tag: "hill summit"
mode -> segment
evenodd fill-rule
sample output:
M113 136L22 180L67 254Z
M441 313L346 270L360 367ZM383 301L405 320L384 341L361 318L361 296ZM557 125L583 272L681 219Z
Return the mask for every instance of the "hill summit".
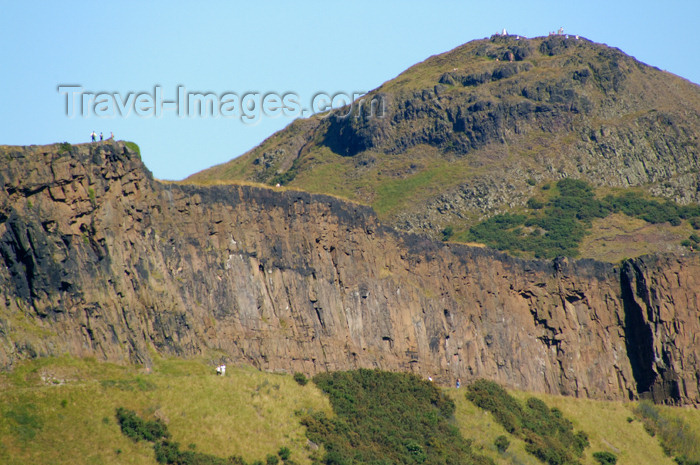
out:
M465 231L487 217L523 208L541 187L564 178L581 179L602 190L635 188L636 195L664 197L685 205L700 202L699 166L700 86L640 62L617 49L579 37L559 35L529 39L513 35L497 35L487 39L472 41L444 54L433 56L409 69L363 97L365 104L297 121L242 156L188 177L185 182L205 183L240 180L287 185L313 192L334 194L372 206L382 220L402 230L437 236L447 227L457 232ZM669 235L655 228L653 235L658 245L669 241Z

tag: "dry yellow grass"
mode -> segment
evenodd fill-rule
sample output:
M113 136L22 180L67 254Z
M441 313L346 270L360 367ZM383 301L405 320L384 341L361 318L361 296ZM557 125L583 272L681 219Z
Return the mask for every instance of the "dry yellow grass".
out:
M683 239L687 239L693 231L690 225L685 220L680 226L672 226L668 223L652 224L640 219L630 217L619 212L602 219L594 219L590 233L585 236L580 247L582 258L590 258L615 263L627 258L632 258L651 253L666 252L683 253L686 249L679 244Z
M295 192L304 192L314 194L319 194L334 198L350 204L361 205L367 206L366 204L354 199L349 198L331 193L317 192L313 190L307 189L297 186L272 186L267 184L241 180L226 180L208 179L206 180L184 180L180 181L158 180L160 184L192 185L201 187L222 186L243 186L254 187L277 192L284 192L288 191Z

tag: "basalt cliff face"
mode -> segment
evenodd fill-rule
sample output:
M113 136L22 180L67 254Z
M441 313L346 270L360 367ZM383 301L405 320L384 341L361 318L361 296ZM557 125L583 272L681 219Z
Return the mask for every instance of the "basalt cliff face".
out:
M149 364L154 353L170 356L203 356L235 363L249 363L266 370L315 372L363 367L413 371L447 384L483 376L520 389L608 399L652 397L657 401L700 404L698 359L700 355L700 257L696 254L642 257L617 266L591 261L523 261L484 249L442 243L382 226L371 209L328 196L247 186L199 187L158 183L126 144L106 142L76 146L0 147L0 365L9 370L20 359L56 355L93 356L111 361Z

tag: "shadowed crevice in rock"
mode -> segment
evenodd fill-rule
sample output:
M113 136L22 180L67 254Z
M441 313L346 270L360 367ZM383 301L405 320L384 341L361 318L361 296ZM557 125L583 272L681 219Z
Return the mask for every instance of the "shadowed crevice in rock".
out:
M667 344L668 340L678 336L668 334L668 323L675 324L675 321L663 321L669 317L663 314L658 301L654 284L649 282L648 270L650 266L664 266L656 257L651 256L627 261L621 271L621 289L625 312L625 331L628 354L637 385L637 393L640 398L652 400L656 403L677 404L682 403L681 378L676 370L681 357L673 344Z
M637 303L633 286L633 281L635 288L637 277L633 265L628 262L620 271L622 301L624 306L625 319L624 324L625 342L628 356L637 388L637 393L641 396L651 393L651 388L656 379L657 375L654 369L653 334L645 317L643 308Z

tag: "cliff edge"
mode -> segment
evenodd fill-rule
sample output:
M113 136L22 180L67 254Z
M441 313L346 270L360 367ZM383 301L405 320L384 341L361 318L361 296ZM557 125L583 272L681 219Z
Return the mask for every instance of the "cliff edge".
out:
M615 265L586 260L525 261L485 249L442 243L385 227L370 208L328 196L239 185L203 187L159 183L152 176L129 145L117 141L92 144L18 147L0 146L0 366L10 370L18 360L56 355L93 356L110 361L149 364L153 354L187 357L202 356L274 370L315 372L365 367L416 372L444 383L486 377L519 389L605 399L652 398L659 403L700 404L699 346L695 339L700 330L700 256L696 254L647 256Z

